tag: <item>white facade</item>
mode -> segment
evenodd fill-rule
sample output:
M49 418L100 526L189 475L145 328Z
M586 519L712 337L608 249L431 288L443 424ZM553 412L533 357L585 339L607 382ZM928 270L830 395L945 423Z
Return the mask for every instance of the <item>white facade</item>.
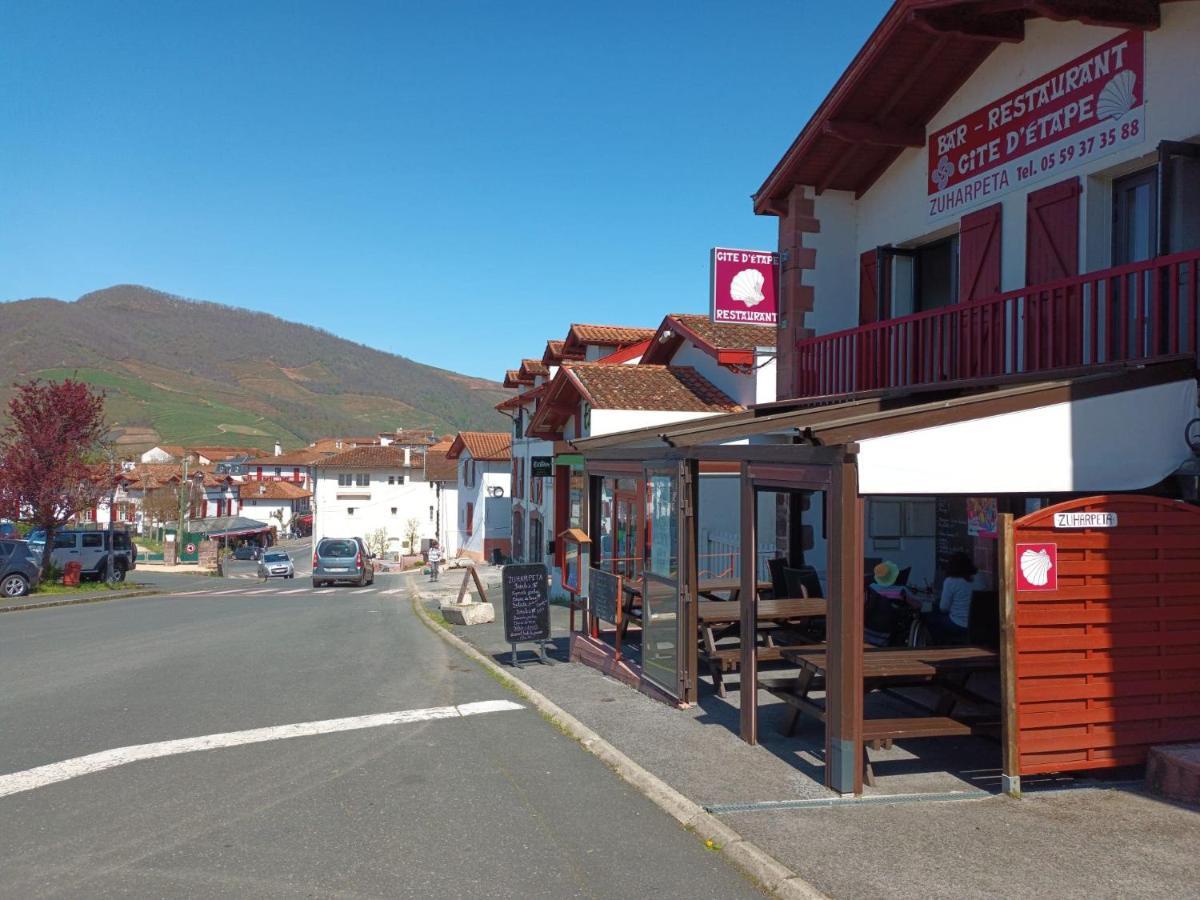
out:
M456 558L459 549L458 492L456 483L442 483L436 486L436 504L435 519L439 528L433 536L439 543L446 558Z
M287 531L295 517L302 514L307 508L307 498L302 504L300 500L258 497L253 494L253 485L245 485L243 489L240 514L248 518L264 522L277 528L281 531Z
M850 192L827 191L813 198L821 232L805 236L805 246L817 249L817 268L804 273L803 283L815 287L815 307L804 322L819 335L858 326L859 254L879 246L915 247L958 233L961 216L998 202L1001 206L1001 291L1026 286L1027 193L1078 176L1082 181L1079 272L1087 272L1112 266L1113 180L1154 164L1159 141L1194 141L1200 138L1200 103L1196 103L1197 75L1196 49L1200 34L1200 1L1162 4L1160 29L1145 32L1145 112L1144 139L1078 165L1058 165L1034 178L941 215L930 216L927 148L907 148L859 200ZM1025 40L999 46L926 126L930 135L1122 34L1120 29L1037 18L1025 21ZM892 316L908 314L900 297Z
M387 553L420 552L422 540L434 537L437 498L434 486L425 480L413 477L413 471L400 468L383 469L341 468L322 466L317 468L313 504L313 540L325 537L360 537L367 541L368 536L381 529L387 533ZM407 546L408 522L416 520L417 539L415 551Z
M464 449L458 460L457 504L458 542L456 554L479 560L485 559L486 498L492 496L511 497L511 460L478 461L471 457L469 451Z

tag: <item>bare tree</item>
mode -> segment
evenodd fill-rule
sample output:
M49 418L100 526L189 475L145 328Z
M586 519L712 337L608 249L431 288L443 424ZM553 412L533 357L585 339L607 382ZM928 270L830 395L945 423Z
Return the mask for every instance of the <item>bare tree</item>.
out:
M419 545L421 525L420 520L414 517L407 520L405 524L404 536L410 554L415 554L420 550Z
M386 528L379 528L367 534L365 538L365 542L369 550L378 557L382 557L387 552L388 544L388 533Z

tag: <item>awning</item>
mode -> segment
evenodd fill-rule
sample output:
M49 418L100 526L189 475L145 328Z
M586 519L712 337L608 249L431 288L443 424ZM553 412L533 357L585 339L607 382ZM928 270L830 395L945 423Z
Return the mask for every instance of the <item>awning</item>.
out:
M860 494L937 494L1054 493L1137 490L1153 486L1175 471L1191 454L1183 436L1186 423L1198 414L1195 359L1126 367L1113 367L1049 381L997 382L987 386L941 386L941 399L932 391L883 393L836 402L818 397L788 405L779 403L742 413L582 440L574 443L590 459L657 455L655 449L741 444L846 446L857 450Z
M1186 423L1197 415L1196 380L1190 379L1159 385L912 430L859 440L859 488L861 494L1039 494L1140 490L1158 483L1175 471L1191 454L1184 437Z

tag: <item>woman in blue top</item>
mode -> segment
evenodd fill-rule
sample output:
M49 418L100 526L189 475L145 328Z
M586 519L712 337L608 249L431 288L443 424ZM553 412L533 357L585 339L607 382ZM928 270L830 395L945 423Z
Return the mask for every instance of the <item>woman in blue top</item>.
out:
M935 644L963 644L967 642L969 616L974 585L973 580L978 570L967 553L957 552L947 560L946 575L937 609L925 617L925 626Z

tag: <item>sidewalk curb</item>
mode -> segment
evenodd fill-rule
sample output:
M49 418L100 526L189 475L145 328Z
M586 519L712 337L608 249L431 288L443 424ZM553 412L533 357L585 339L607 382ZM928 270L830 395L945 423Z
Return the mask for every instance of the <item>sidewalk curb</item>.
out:
M423 623L445 641L476 662L529 701L536 709L608 766L620 777L684 827L715 846L731 863L754 879L774 895L785 900L828 900L827 896L755 844L742 838L740 834L665 782L639 765L587 726L464 640L436 623L424 607L415 585L410 593L411 606Z
M32 610L109 601L137 597L157 595L164 592L160 589L140 589L106 596L102 595L38 602L26 604L0 606L0 613Z

